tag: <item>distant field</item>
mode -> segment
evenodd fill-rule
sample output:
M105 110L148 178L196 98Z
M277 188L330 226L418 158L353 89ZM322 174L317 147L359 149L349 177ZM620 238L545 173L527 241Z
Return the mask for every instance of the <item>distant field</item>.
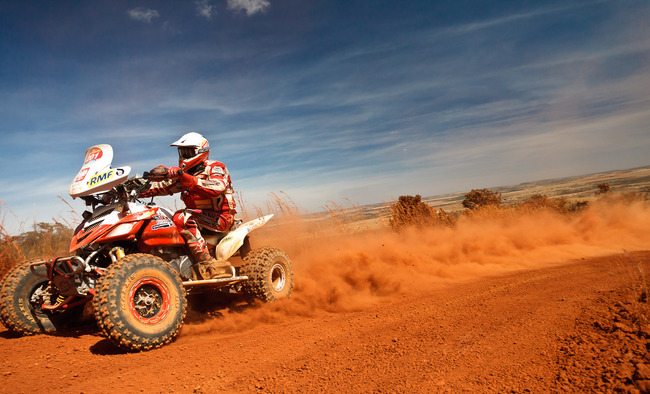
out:
M563 198L581 200L590 200L595 198L595 193L598 189L597 184L608 183L611 191L616 193L635 192L650 192L650 166L633 169L612 171L592 174L522 183L517 185L496 187L490 189L502 193L502 203L507 204L516 204L524 201L535 194L545 195L550 198ZM467 191L423 198L425 202L437 208L443 208L448 211L452 211L462 209L462 202Z
M569 200L593 200L599 184L606 183L610 184L610 191L614 193L634 192L639 193L650 193L650 166L632 169L611 171L577 176L528 182L516 185L496 187L488 189L501 193L503 205L512 205L520 203L536 194L545 195L550 198L565 198ZM372 227L388 220L389 209L386 202L339 210L342 216L346 216L347 223L364 221L364 227ZM462 203L466 194L469 190L433 196L422 197L423 201L437 209L441 208L448 212L463 210ZM309 215L313 218L321 218L325 213Z

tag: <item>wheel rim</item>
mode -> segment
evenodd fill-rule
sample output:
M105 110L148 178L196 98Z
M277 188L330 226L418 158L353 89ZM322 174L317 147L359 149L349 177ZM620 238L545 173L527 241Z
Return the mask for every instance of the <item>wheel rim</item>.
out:
M278 292L282 291L285 286L286 282L286 273L284 265L279 263L276 263L271 267L270 274L271 285L274 291Z
M42 311L43 298L46 294L45 291L48 286L48 282L46 279L35 284L32 288L29 294L29 306L32 311L37 314L44 314L43 309Z
M151 277L146 277L139 280L131 287L129 296L131 313L137 320L145 324L156 324L163 320L167 315L169 311L171 302L169 292L166 286L159 279Z

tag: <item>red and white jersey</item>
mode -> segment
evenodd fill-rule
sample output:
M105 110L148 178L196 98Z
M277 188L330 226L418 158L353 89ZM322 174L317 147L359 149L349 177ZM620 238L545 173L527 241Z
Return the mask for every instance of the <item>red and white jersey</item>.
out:
M144 197L149 197L157 195L171 195L180 192L181 197L187 208L194 209L202 209L226 212L235 213L235 202L233 196L233 190L229 173L225 165L219 161L207 160L203 163L189 170L192 173L184 172L180 178L174 179L168 179L157 182L152 182L149 190L140 195Z

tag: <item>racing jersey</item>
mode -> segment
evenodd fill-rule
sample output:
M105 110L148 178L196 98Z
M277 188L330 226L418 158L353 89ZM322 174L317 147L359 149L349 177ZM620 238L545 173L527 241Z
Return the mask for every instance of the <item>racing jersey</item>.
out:
M233 196L233 190L229 173L225 165L219 161L207 160L201 164L191 169L192 174L185 172L178 178L159 181L150 183L150 188L141 194L142 197L149 197L161 195L170 195L181 192L181 197L187 208L194 209L201 209L225 212L234 214L236 205Z

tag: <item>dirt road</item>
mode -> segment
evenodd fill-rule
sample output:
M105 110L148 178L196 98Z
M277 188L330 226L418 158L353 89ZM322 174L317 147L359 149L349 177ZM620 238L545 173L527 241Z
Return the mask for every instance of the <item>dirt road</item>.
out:
M650 207L646 200L600 200L569 216L546 210L504 210L484 215L465 215L452 227L415 228L398 233L386 230L348 232L344 229L310 227L307 221L260 228L252 247L272 245L285 249L293 261L296 283L291 299L271 304L250 305L237 298L194 299L179 338L167 347L144 353L122 353L92 328L60 335L12 338L6 330L0 330L0 392L67 392L71 393L138 392L511 392L650 392L650 334L646 273L650 272Z
M397 297L387 295L365 306L342 312L322 310L296 314L278 313L284 308L281 304L252 306L231 297L227 302L204 303L199 313L192 313L179 339L167 347L145 353L121 353L91 328L58 336L11 337L6 330L0 331L0 361L1 391L11 393L46 391L78 393L109 392L427 392L521 392L605 390L643 390L649 361L646 346L650 341L634 320L646 306L644 295L639 292L639 270L650 271L650 251L559 262L548 267L433 286L430 290L401 291Z

